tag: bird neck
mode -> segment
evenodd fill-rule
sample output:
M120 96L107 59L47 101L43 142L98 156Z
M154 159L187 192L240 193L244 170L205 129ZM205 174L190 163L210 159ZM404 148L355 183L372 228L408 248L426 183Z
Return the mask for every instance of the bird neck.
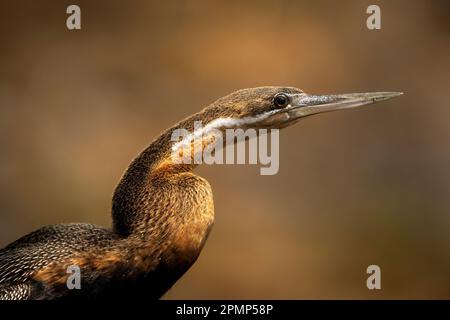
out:
M207 181L191 172L197 165L194 160L196 156L195 150L202 153L207 144L200 143L200 147L194 145L199 142L193 140L186 144L189 139L185 140L184 147L179 149L184 153L184 163L175 162L173 155L180 150L174 148L180 145L180 139L174 139L174 132L181 130L193 133L195 122L205 121L205 114L198 113L180 122L164 132L157 138L132 161L116 188L113 198L112 207L113 228L115 232L123 236L137 235L147 240L155 238L159 241L162 236L170 233L170 228L188 219L196 219L203 215L212 215L212 192ZM190 146L190 152L186 153L186 145ZM191 161L186 161L187 153Z

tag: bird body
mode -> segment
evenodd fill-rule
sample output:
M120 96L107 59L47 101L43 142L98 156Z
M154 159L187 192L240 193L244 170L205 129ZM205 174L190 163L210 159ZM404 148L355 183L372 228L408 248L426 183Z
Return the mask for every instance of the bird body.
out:
M44 227L21 238L0 250L0 299L85 299L146 297L153 299L159 298L189 269L199 256L214 222L214 210L212 190L208 182L192 172L196 163L175 163L171 155L176 149L175 142L171 140L171 133L177 129L194 130L194 121L201 121L216 130L224 130L231 127L246 128L251 127L282 128L297 122L300 118L316 113L352 107L375 102L399 95L395 93L382 93L318 96L307 95L299 89L287 87L263 87L240 90L224 97L165 131L135 158L127 169L115 190L112 202L112 228L108 229L88 224L76 223ZM81 286L79 290L69 288L67 284L70 266L78 266L81 277ZM199 150L203 150L211 140L206 131ZM193 152L187 155L195 158L195 147ZM187 140L192 146L196 141Z

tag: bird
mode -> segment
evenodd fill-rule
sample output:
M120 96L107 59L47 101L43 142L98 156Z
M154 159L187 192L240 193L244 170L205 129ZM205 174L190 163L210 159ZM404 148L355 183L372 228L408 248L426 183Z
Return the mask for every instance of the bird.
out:
M180 163L173 160L174 142L171 135L176 129L185 129L194 133L196 120L206 124L202 129L206 137L212 129L221 131L231 128L259 128L280 129L291 125L306 117L320 113L356 107L381 101L401 95L401 92L377 92L327 95L312 95L294 87L266 86L239 90L220 98L200 111L188 117L161 133L133 160L122 176L113 193L111 211L112 227L106 228L86 223L71 223L46 226L15 241L0 250L0 300L83 300L144 298L154 301L162 297L196 261L207 239L214 222L214 206L212 189L207 180L193 173L196 162ZM80 281L78 289L68 286L71 266L76 266L79 271ZM208 138L205 143L202 139L200 151L208 145ZM186 153L186 157L195 157L195 151ZM187 144L196 143L194 139L187 139Z

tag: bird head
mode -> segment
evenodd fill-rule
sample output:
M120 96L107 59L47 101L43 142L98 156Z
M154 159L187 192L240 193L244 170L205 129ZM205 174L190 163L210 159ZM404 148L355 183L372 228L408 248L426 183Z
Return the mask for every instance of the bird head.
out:
M402 94L401 92L378 92L320 95L316 95L308 94L299 89L292 87L259 87L239 90L221 98L204 110L207 113L211 113L212 118L221 120L218 126L228 127L251 128L266 128L277 129L286 127L293 124L302 118L316 114L338 110L347 109L374 103L398 96Z
M391 98L403 94L398 92L385 92L320 95L314 95L308 94L299 89L291 87L259 87L236 91L219 99L201 111L186 119L169 129L171 143L171 160L165 164L189 164L196 159L202 159L204 150L216 150L218 146L222 146L234 144L236 140L233 135L228 135L227 129L237 129L235 133L241 133L240 138L250 138L252 134L249 129L253 129L253 137L267 131L259 129L278 129L290 126L302 118L315 114L337 110L351 108L373 103Z

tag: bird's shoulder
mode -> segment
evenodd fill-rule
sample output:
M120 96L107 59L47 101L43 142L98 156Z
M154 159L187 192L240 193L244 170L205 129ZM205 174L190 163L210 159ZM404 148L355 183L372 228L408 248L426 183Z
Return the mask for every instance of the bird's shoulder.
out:
M114 233L108 229L89 224L79 223L73 223L69 224L63 224L46 226L22 237L0 250L0 285L8 285L24 283L37 271L53 263L65 260L75 255L80 252L99 247L109 247L116 239Z
M91 239L97 242L107 242L113 240L115 237L111 230L91 224L83 223L71 223L67 224L61 224L45 226L26 235L11 243L4 248L0 250L0 256L4 253L18 248L48 243L61 243L64 245L69 245L82 242L92 243Z

